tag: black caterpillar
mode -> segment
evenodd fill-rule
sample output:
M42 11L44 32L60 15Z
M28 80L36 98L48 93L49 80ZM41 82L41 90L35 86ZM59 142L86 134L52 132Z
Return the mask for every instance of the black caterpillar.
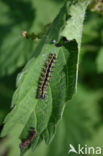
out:
M37 133L34 128L32 128L32 132L31 132L29 137L24 141L20 144L20 149L23 150L30 145L32 141L33 141L37 134Z
M45 66L45 68L44 68L40 79L38 93L39 95L37 96L41 99L45 99L47 91L47 87L50 80L52 69L53 69L56 58L56 54L52 53L50 53L49 58L46 63Z

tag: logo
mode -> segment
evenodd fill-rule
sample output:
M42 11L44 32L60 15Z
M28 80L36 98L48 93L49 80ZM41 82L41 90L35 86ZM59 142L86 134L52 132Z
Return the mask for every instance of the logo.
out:
M102 150L101 147L90 147L86 145L82 147L79 143L78 146L77 151L75 148L72 144L69 144L69 149L68 154L72 153L79 154L92 154L101 155L102 154Z

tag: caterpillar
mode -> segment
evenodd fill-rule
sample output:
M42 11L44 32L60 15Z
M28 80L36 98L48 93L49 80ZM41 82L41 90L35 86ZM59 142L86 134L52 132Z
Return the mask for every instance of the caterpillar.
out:
M47 91L47 87L50 80L51 75L53 67L54 67L54 65L56 58L56 54L50 53L49 56L49 58L45 64L45 66L41 75L39 84L39 88L38 91L39 89L38 93L39 95L37 96L41 99L45 99Z
M37 134L37 133L34 129L33 127L32 130L32 131L28 139L27 139L20 144L20 149L23 150L24 150L24 148L28 147L36 136Z

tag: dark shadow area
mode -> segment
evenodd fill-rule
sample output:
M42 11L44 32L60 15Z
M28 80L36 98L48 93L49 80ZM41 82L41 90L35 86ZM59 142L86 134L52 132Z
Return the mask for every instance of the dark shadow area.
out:
M99 100L98 104L99 102L99 111L101 118L101 123L103 123L103 97Z
M89 75L94 74L97 72L96 62L96 58L98 53L96 52L91 53L93 52L87 52L83 55L80 65L80 70L81 74L91 74Z
M12 75L3 77L4 78L0 78L0 127L1 125L0 130L2 127L2 123L4 119L8 112L9 113L11 109L11 102L13 94L16 88L15 83L16 85L16 79L17 75L21 70L21 68L19 69Z
M98 52L96 51L92 52L87 52L83 55L79 68L79 82L81 82L87 89L87 87L92 90L97 89L102 89L103 87L103 76L102 72L100 75L97 71L96 58L97 58Z
M102 89L103 87L103 74L93 74L89 75L85 75L80 79L79 79L86 88L88 87L88 88L92 90L97 89ZM79 75L80 77L80 74Z
M99 73L98 71L97 62L97 58L100 52L100 50L103 45L102 33L103 29L103 22L102 17L101 15L94 12L90 12L90 10L87 10L86 16L84 24L85 24L83 32L83 37L81 54L82 54L80 59L79 72L79 82L80 82L87 88L93 90L97 89L102 89L103 87L103 73Z
M0 127L0 135L1 133L1 132L4 126L4 124L1 124ZM0 142L4 139L0 137Z

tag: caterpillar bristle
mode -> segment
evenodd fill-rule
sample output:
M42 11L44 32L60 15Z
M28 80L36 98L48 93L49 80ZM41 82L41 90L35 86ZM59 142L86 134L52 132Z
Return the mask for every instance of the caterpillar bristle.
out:
M53 68L55 64L56 56L56 54L52 53L50 53L49 56L49 58L45 64L44 68L43 69L43 73L42 71L41 76L38 89L38 95L39 93L38 97L41 99L45 99L47 92L47 88L50 81L51 75L52 71L53 73Z

